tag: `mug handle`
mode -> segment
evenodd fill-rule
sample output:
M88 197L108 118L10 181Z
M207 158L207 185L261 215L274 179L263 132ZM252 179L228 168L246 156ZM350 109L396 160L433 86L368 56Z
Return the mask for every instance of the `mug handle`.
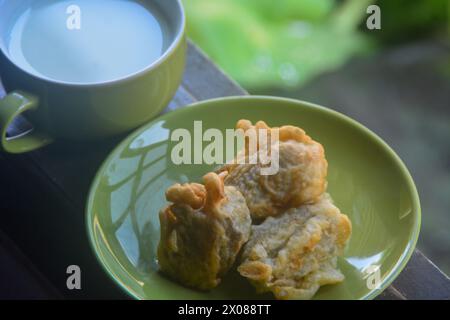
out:
M6 136L7 128L17 116L26 111L37 109L39 104L39 98L31 94L20 91L14 91L7 95L2 99L0 101L0 132L1 136L0 147L0 152L4 152L16 154L28 152L45 146L53 142L54 139L47 134L35 128L29 132L19 136L7 138Z

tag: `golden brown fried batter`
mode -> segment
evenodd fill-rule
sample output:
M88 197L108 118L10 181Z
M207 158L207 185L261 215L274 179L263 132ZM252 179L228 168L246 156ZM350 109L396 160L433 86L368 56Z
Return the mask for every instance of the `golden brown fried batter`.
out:
M344 277L337 267L337 257L341 255L351 233L351 221L333 204L329 195L325 194L316 204L303 206L291 209L276 217L269 217L260 225L253 226L251 237L243 249L242 263L238 268L239 273L250 280L255 286L259 292L271 291L277 299L310 299L322 285L337 283L343 281Z
M235 159L234 163L226 165L218 171L228 171L229 173L225 180L226 185L235 186L244 196L253 218L261 220L269 216L275 216L288 209L302 205L316 202L326 189L327 162L325 158L324 150L321 144L312 140L301 128L290 126L283 126L279 128L269 128L266 123L259 121L254 127L249 120L240 120L235 127L244 131L266 129L270 137L276 130L280 138L278 144L271 144L269 151L277 149L279 154L279 172L273 175L262 175L260 171L263 165L260 163L252 164L248 161L244 164L238 164L237 159L252 157L248 143L241 154ZM260 141L257 148L261 148Z
M222 276L229 270L242 246L248 239L250 233L251 223L250 215L243 196L236 188L229 186L224 187L223 179L226 173L219 174L209 173L203 177L204 185L194 183L181 185L177 183L166 191L166 199L173 203L160 212L161 237L158 249L159 266L165 274L187 286L204 290L213 288L219 284Z

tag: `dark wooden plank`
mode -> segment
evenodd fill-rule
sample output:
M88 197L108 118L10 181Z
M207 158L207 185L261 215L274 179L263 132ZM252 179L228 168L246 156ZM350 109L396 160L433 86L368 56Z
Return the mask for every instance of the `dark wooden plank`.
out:
M0 264L1 268L0 277L1 288L0 293L0 299L3 300L31 299L35 300L48 299L58 299L62 297L53 286L33 265L29 260L0 229Z
M406 300L406 298L402 295L391 285L391 286L384 290L380 295L376 297L376 300Z
M61 218L51 213L51 218L56 220L59 225L55 238L60 242L60 247L70 242L64 235L82 232L84 237L84 227L83 214L85 202L91 180L102 161L122 137L106 140L101 143L74 143L56 144L29 154L16 156L7 156L6 160L26 169L26 176L36 179L48 187L45 193L49 201L58 201L62 207ZM220 70L202 53L190 42L186 70L182 85L165 112L174 110L196 101L225 96L242 95L247 93ZM389 289L385 290L379 298L384 299L417 299L425 296L445 298L448 287L448 279L442 277L442 273L424 257L417 249L412 259L402 274ZM68 250L75 258L85 262L92 259L92 255L84 255L76 252L72 242ZM9 132L12 136L25 129L22 121L14 123ZM109 290L102 292L93 290L94 298L104 297L111 297ZM94 267L87 264L85 268L94 272L101 272ZM431 292L433 285L437 287L440 294ZM59 251L62 259L67 259L67 254L63 257L64 253ZM426 284L429 278L434 278L432 282ZM69 223L64 224L63 219L67 219ZM25 242L26 237L20 239ZM26 247L30 251L32 246Z
M110 298L127 298L126 294L119 289L108 277L97 262L94 254L90 247L85 231L83 210L77 208L67 200L63 193L52 183L32 166L27 167L10 159L0 155L0 174L1 178L0 189L1 200L0 205L2 216L1 228L32 263L29 267L39 270L60 293L64 298L75 299ZM82 290L75 290L69 291L66 286L66 267L74 264L80 266L82 273ZM0 290L4 287L0 281ZM2 264L0 269L3 273Z
M399 276L394 282L393 285L400 294L409 300L413 300L434 299L438 300L445 299L450 299L450 279L442 272L427 258L423 255L420 251L416 250L413 255L410 262Z
M162 113L166 113L175 110L180 107L185 106L194 102L198 100L190 93L190 92L186 90L184 86L182 84L178 90L175 96L168 106Z
M196 45L191 42L189 44L190 53L191 52L196 54L189 54L187 63L185 76L183 80L183 86L196 97L197 100L203 100L221 97L247 94L247 92L215 65L211 61Z

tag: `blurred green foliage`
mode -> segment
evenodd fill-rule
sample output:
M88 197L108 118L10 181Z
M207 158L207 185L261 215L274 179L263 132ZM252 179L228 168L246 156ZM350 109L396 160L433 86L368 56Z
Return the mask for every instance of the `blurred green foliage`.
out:
M297 86L319 73L338 67L353 54L366 51L371 47L370 40L359 32L357 28L365 14L369 0L352 0L338 6L337 1L331 0L184 0L188 18L188 32L190 37L218 64L244 87L253 88L273 86Z
M271 87L299 86L320 73L338 68L354 55L373 51L380 39L393 41L411 30L422 30L424 25L428 26L442 19L442 6L449 0L268 0L183 0L188 17L188 34L210 57L243 86L250 90ZM382 8L383 31L374 31L375 37L360 27L367 17L366 8L372 3L379 3ZM417 7L410 6L417 3Z
M396 43L422 37L436 30L449 32L450 26L449 18L450 12L450 1L448 0L382 0L378 1L382 14L382 18L383 32L379 32L379 38L385 42L390 43Z

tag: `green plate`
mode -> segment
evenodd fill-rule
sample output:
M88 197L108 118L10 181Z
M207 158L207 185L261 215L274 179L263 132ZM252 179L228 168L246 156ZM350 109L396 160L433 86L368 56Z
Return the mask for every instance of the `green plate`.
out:
M174 165L171 160L171 150L176 143L170 140L171 131L178 128L185 128L192 132L194 120L203 120L203 131L209 128L232 129L238 119L263 120L273 127L288 124L303 127L308 134L324 145L329 165L329 191L338 207L351 218L353 226L353 233L344 257L338 261L346 279L342 284L321 287L315 299L372 299L390 284L402 270L413 252L420 230L420 202L414 183L406 167L390 147L371 131L349 118L329 109L304 102L272 97L254 97L248 96L217 99L203 102L163 115L133 133L120 144L107 159L99 171L92 185L87 206L87 229L92 246L101 264L114 281L133 297L141 299L255 299L270 298L269 295L257 295L252 287L234 271L228 274L219 287L209 292L200 292L186 288L164 277L157 271L156 250L159 239L159 227L158 212L166 204L164 193L167 187L176 182L198 181L206 173L214 169L217 165Z

